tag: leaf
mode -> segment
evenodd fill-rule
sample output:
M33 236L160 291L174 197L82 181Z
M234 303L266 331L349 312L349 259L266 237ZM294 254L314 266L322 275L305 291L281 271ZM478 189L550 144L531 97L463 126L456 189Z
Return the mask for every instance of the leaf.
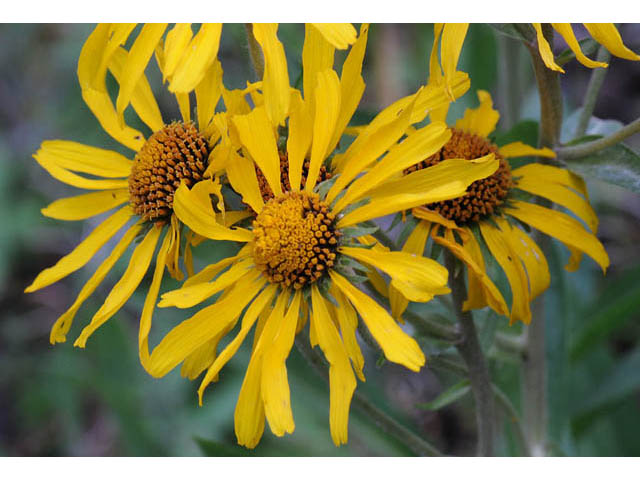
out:
M470 384L468 378L460 382L455 384L443 392L430 402L419 404L417 406L423 409L434 411L441 409L455 402L465 396L470 390Z
M617 120L607 119L603 119L593 116L589 120L585 134L588 135L597 135L606 136L615 132L623 127L623 123ZM582 109L583 108L578 108L565 117L562 124L560 138L561 143L567 144L574 139L576 128L578 124Z
M216 441L208 440L198 437L192 437L204 455L210 457L231 457L250 456L254 456L251 451L235 445L227 445Z
M583 176L592 177L621 187L627 189L636 193L640 193L640 156L626 145L620 143L584 157L570 159L566 159L566 163L568 168Z
M368 226L363 224L359 224L359 225L342 228L341 231L345 237L351 237L356 238L367 235L371 235L375 233L375 232L379 230L379 226Z
M502 23L489 23L489 25L499 33L505 36L519 40L528 43L535 39L535 32L530 24Z
M494 141L498 146L503 146L511 142L520 141L533 146L537 145L539 126L537 121L531 120L523 120L514 125L508 132L497 134Z

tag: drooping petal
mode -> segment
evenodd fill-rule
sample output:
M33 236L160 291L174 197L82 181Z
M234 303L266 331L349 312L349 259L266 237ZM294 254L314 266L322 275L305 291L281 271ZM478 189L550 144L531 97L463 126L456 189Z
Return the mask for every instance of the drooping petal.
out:
M327 41L337 49L345 49L356 41L356 31L352 24L348 23L312 23L313 26L319 30L319 31Z
M287 141L288 164L289 168L288 172L290 184L293 191L299 191L301 184L302 168L311 144L313 128L313 120L310 114L308 104L302 99L299 90L292 90L291 101L291 109L289 119L289 135Z
M193 34L190 23L177 23L167 34L164 44L164 60L162 69L163 75L163 81L168 77L172 77L182 57L188 50L188 46L192 38Z
M492 99L489 93L483 90L478 90L477 95L480 102L479 108L471 109L466 109L464 116L456 122L456 128L460 129L467 132L473 133L485 138L493 132L500 116L498 111L494 109Z
M50 342L53 344L66 341L66 336L72 325L75 315L85 300L94 292L128 247L135 239L142 227L139 223L132 225L91 277L84 285L71 307L60 316L52 327L50 335Z
M105 212L129 200L129 192L126 188L116 190L106 190L60 199L53 202L41 210L42 215L55 219L72 221L77 220L81 220L92 217Z
M97 227L70 253L59 260L55 265L44 270L38 275L31 285L25 289L25 294L38 290L54 283L83 267L104 244L110 239L129 221L132 216L132 212L130 206L126 206L117 211L105 220Z
M510 143L499 148L498 152L505 158L511 158L527 156L535 156L549 158L555 158L556 154L550 149L546 147L542 148L535 148L525 144L522 142L519 141Z
M456 71L458 61L462 47L468 28L468 23L445 23L442 35L441 58L446 89L450 99L454 102L456 98L451 85Z
M217 56L222 27L218 22L213 24L202 24L197 34L192 38L179 63L174 72L169 84L169 91L176 93L187 93L193 90L202 80L208 69L215 60Z
M202 236L216 240L227 240L243 242L248 242L253 239L253 235L250 231L240 228L228 228L218 223L215 217L202 206L193 192L183 183L176 191L174 195L173 209L178 218L192 230Z
M311 290L313 312L311 318L317 338L318 343L330 365L329 375L330 387L330 429L332 438L336 446L346 443L348 438L348 421L350 404L357 382L344 345L332 320L325 300L314 283Z
M372 335L380 345L385 355L390 361L401 364L414 371L419 371L425 362L425 357L416 341L404 332L387 312L370 297L356 288L345 278L334 271L329 271L331 279L349 300L361 316Z
M198 125L200 131L204 131L210 124L214 116L216 107L221 96L222 90L222 76L223 74L221 65L218 60L214 60L201 81L197 85L195 89L196 102Z
M226 171L229 182L235 191L242 196L243 201L251 207L255 212L260 213L265 204L261 194L256 172L254 162L247 158L232 151L231 158L226 167Z
M88 146L77 142L61 140L50 140L43 142L34 156L39 162L54 165L63 169L108 178L129 177L133 162L115 151Z
M306 192L311 192L315 186L321 166L328 153L327 149L335 128L340 109L340 84L336 73L332 70L325 70L317 74L317 82L315 93L316 104L310 160L310 164L305 187Z
M244 115L238 115L233 117L233 122L237 130L243 145L249 152L255 162L263 173L272 191L277 196L282 194L280 162L276 141L272 127L264 107L257 107L248 114Z
M575 36L570 23L552 23L553 28L563 37L569 47L574 53L578 61L587 67L591 68L604 67L604 68L609 67L607 63L592 60L585 56L581 49L580 45Z
M313 119L315 115L315 104L316 100L315 91L318 73L333 69L335 47L330 43L326 39L317 28L310 24L305 24L305 35L302 53L303 85L304 98L309 108L309 113Z
M537 205L518 201L513 203L513 208L505 208L505 213L514 217L544 233L557 239L574 249L584 252L596 261L605 272L609 264L609 257L597 237L589 232L576 220L566 214Z
M531 23L536 31L539 52L544 63L549 69L563 73L566 73L560 66L555 63L554 56L550 46L543 34L541 24L539 23Z
M640 55L638 55L625 46L617 29L613 23L585 23L584 26L595 40L606 48L612 55L629 60L640 61Z
M132 255L127 268L121 278L114 286L102 305L92 318L91 322L82 331L74 343L74 346L84 348L90 335L102 325L118 311L131 296L142 280L147 271L152 259L162 228L160 227L153 227L145 236L135 249Z
M253 32L257 41L261 45L264 58L264 68L263 91L266 110L273 126L282 125L289 110L290 94L289 78L284 48L277 36L278 23L254 23Z

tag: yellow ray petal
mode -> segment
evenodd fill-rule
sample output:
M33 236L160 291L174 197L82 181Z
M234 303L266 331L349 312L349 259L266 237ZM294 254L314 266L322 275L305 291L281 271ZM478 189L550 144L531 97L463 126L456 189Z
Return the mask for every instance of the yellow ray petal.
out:
M608 67L607 63L592 60L584 55L574 34L571 24L567 23L552 23L553 28L563 37L569 47L574 53L578 61L587 67L591 68L604 67Z
M430 222L419 222L410 234L402 248L402 252L412 255L422 256L424 252L425 247L430 228ZM402 321L402 315L408 305L408 301L401 291L393 285L389 286L389 300L393 317L398 321Z
M340 83L336 73L332 70L325 70L317 74L317 84L315 90L316 107L313 128L313 135L310 159L310 164L305 187L306 192L311 192L315 186L321 166L324 160L329 153L327 150L334 132L340 109L341 98Z
M91 190L123 189L128 187L128 180L123 180L100 179L98 180L90 179L73 173L65 169L60 167L51 161L51 159L43 155L38 154L34 154L34 157L40 166L44 169L54 178L66 184L80 188Z
M491 154L473 161L458 159L445 160L432 167L420 170L395 180L388 181L367 194L372 199L369 203L350 212L338 221L337 227L341 228L359 223L367 220L414 207L457 197L463 194L468 186L475 181L493 174L498 166L498 161Z
M243 145L249 152L267 180L271 189L277 196L282 194L282 190L280 176L281 172L280 167L280 161L274 133L264 107L259 107L245 115L238 115L233 117L233 123L236 127Z
M624 59L637 61L640 60L640 55L638 55L625 46L617 29L614 24L608 23L585 23L584 26L595 40L606 48L611 54Z
M233 289L221 300L201 310L189 319L185 320L171 330L151 353L147 370L153 377L161 377L170 371L198 348L212 338L237 318L245 307L265 284L265 280L261 278L260 273L254 270L238 281Z
M313 284L311 290L313 313L311 318L317 337L318 343L330 365L329 375L330 387L330 429L332 438L336 446L346 443L348 438L348 422L350 403L357 382L344 345L332 320L325 301L315 284Z
M198 201L194 193L183 183L182 183L175 193L173 206L174 212L180 220L195 232L205 237L216 240L227 240L243 242L248 242L253 239L253 235L250 231L239 228L230 229L216 222L216 218L209 213Z
M338 302L338 306L333 306L336 315L332 318L337 318L342 338L346 351L350 358L357 377L364 382L365 378L363 373L364 359L356 337L356 331L358 323L358 319L356 311L343 294L333 285L330 291L335 300ZM332 305L326 304L330 307Z
M311 144L313 128L313 120L310 115L307 103L303 101L298 90L292 90L291 99L291 108L289 120L289 135L287 141L287 148L289 169L288 173L291 187L293 191L300 191L301 182L302 168Z
M460 54L468 28L468 23L445 23L442 35L442 43L441 52L442 64L446 89L450 99L454 102L455 96L451 84L456 71L458 61Z
M525 144L519 141L510 143L499 148L499 153L506 158L511 158L527 156L536 156L548 158L555 158L556 154L550 149L546 147L538 149Z
M57 319L51 330L50 337L50 342L53 344L66 341L66 335L71 327L75 316L84 301L93 293L128 247L135 239L141 228L141 224L135 224L130 227L122 238L94 273L89 280L87 280L71 307Z
M187 93L193 90L202 80L209 67L215 60L217 56L222 27L220 23L214 24L202 24L199 31L193 38L181 58L179 63L174 72L169 84L169 91L176 93Z
M59 260L55 265L44 270L38 275L31 285L25 289L25 293L29 293L45 287L65 277L83 267L104 244L114 235L128 222L132 215L131 209L127 206L117 211L105 220L97 227L70 253Z
M187 279L183 284L183 288L210 281L219 273L238 259L238 256L234 256L225 258L214 264L209 265L196 274Z
M168 77L172 77L178 65L184 54L188 51L188 47L193 35L190 23L177 23L168 33L164 45L164 64L162 69L163 73L163 81Z
M228 361L233 357L251 329L259 315L263 312L272 301L277 292L278 286L271 284L262 291L250 305L243 317L241 328L237 335L224 349L209 368L198 389L199 400L199 404L202 405L202 399L205 388L209 385Z
M221 96L222 90L222 76L223 74L221 65L218 60L214 60L201 82L199 82L195 89L196 103L198 123L199 130L203 131L208 127L214 116L216 107Z
M581 177L570 171L565 169L537 163L531 163L513 170L512 173L515 177L529 177L530 180L545 181L557 183L572 189L581 194L584 198L588 200L588 192L584 181Z
M89 325L84 328L74 343L74 346L84 348L88 339L92 334L96 330L117 312L131 296L142 280L147 271L152 259L162 228L160 227L153 227L135 249L132 255L127 268L122 277L115 285L105 300L103 304L94 315Z
M211 365L215 358L218 343L228 332L223 330L215 337L204 344L187 357L185 359L181 367L180 374L181 376L190 380L194 380L205 370Z
M544 63L549 69L563 73L566 73L562 68L555 63L553 53L549 44L543 35L542 28L540 23L531 23L536 31L539 52Z
M527 324L531 321L530 297L526 274L518 256L511 244L510 237L502 231L487 222L481 221L479 224L482 236L486 243L491 253L506 274L512 293L512 305L510 319L510 323L519 320Z
M339 49L345 49L356 41L356 31L352 24L348 23L312 23L313 26L318 29L322 35L330 44Z
M286 366L285 362L293 345L300 308L302 294L299 289L294 295L286 314L283 319L279 319L279 327L275 332L269 348L265 350L262 369L261 392L265 410L265 414L272 432L277 436L282 436L286 433L293 433L295 426L291 409L290 396Z
M356 201L363 197L366 193L407 168L429 157L441 149L451 137L451 132L443 122L435 122L409 135L400 143L392 146L386 156L378 162L366 173L352 183L342 198L336 204L333 211L338 213L347 205Z
M93 147L70 141L58 140L43 141L40 148L34 156L37 160L69 170L107 178L129 177L133 162L115 151Z
M77 196L60 199L53 202L40 211L45 216L61 220L80 220L92 217L105 212L129 200L129 191L125 189L108 190L90 193Z
M477 95L480 102L479 108L471 109L467 108L462 119L457 120L456 124L456 128L463 130L467 132L474 133L485 138L494 131L496 125L499 119L499 112L493 108L493 104L492 99L489 93L483 90L478 90Z
M329 271L331 279L349 300L359 313L373 336L380 345L385 355L390 361L401 364L414 371L419 371L425 362L425 357L416 341L404 332L387 312L370 297L356 288L346 279L334 271Z
M253 26L253 32L258 43L261 45L264 57L264 69L263 88L264 100L267 113L271 121L272 125L276 126L282 124L289 109L290 95L289 79L286 59L283 44L278 40L277 33L278 25L273 23L265 24L254 23Z
M302 53L303 83L303 89L305 101L309 107L309 113L313 119L315 115L315 91L318 73L333 68L335 47L329 43L316 27L310 24L305 24L305 35Z
M247 274L248 270L255 266L252 258L248 258L237 263L228 270L217 277L215 281L192 284L188 286L184 286L176 290L164 293L158 306L162 308L170 307L185 308L190 308L200 303L237 282L241 278Z
M234 190L242 196L243 201L251 207L255 212L260 213L265 204L261 194L257 178L254 162L232 151L231 158L226 167L226 171L229 182Z
M382 270L392 278L392 285L396 288L409 300L419 302L425 302L431 300L435 294L445 294L450 292L447 283L448 274L446 269L436 262L428 258L405 252L379 252L367 249L348 247L339 247L339 252Z
M191 120L191 113L190 98L189 93L181 92L177 92L174 94L178 104L182 119L185 123L189 123Z
M596 236L588 232L578 221L563 213L533 204L518 201L514 203L514 208L506 208L505 213L514 217L544 233L558 239L569 247L582 251L595 260L605 272L609 264L609 258L604 248Z

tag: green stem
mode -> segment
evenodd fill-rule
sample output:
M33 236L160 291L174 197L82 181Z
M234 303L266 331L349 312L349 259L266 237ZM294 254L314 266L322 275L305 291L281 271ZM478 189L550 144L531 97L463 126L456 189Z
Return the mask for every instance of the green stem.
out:
M475 402L476 419L478 434L478 443L477 452L479 456L493 456L494 432L495 425L494 402L490 378L488 370L478 337L471 311L463 311L462 306L467 295L463 274L455 275L455 258L449 252L445 252L445 264L449 272L449 282L451 287L454 307L458 320L462 336L460 341L456 344L458 351L465 362L469 371L469 378Z
M402 315L418 330L422 333L441 340L452 342L456 342L460 340L460 334L458 329L434 320L427 316L419 316L407 309Z
M498 405L502 408L514 427L520 448L523 456L530 456L530 453L525 433L517 411L509 399L507 395L494 384L492 386L494 395Z
M263 55L262 50L253 33L253 25L250 23L246 23L245 26L250 57L258 80L260 80L263 78L264 70L264 59Z
M592 154L616 144L620 142L628 137L640 132L640 117L631 123L610 135L600 139L585 143L573 146L556 148L556 152L561 159L573 159L583 157Z
M353 398L353 403L356 408L385 432L406 446L417 455L424 456L442 456L443 454L435 447L417 435L380 409L363 396L356 392ZM321 357L311 347L307 339L300 335L296 337L295 343L297 348L301 354L313 368L316 373L329 383L326 365Z
M583 104L574 136L578 138L583 136L587 129L589 121L593 113L600 89L604 81L608 68L594 68L585 95ZM611 55L605 47L601 46L598 52L597 61L608 63L611 57Z

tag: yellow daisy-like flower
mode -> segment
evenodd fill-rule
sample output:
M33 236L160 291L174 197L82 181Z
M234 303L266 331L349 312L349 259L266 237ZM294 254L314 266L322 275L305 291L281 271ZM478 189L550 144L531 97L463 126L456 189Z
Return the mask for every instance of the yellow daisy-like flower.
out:
M127 68L136 54L118 46L122 26L98 25L86 42L79 57L78 75L83 97L107 132L118 141L135 152L133 160L113 151L64 140L45 141L34 156L37 162L55 178L67 184L94 192L57 200L42 210L43 215L60 220L84 220L120 207L97 227L71 252L53 266L42 271L25 291L32 292L52 284L85 266L98 251L124 227L126 231L111 252L85 284L74 303L53 325L50 337L52 343L63 342L81 305L95 290L130 245L139 239L126 270L75 342L75 346L84 347L89 336L119 310L139 285L152 262L157 244L162 243L156 257L155 273L142 313L140 328L140 353L143 364L148 356L147 340L152 316L165 266L173 277L181 280L183 275L179 268L181 224L173 212L174 194L180 183L189 185L202 196L218 195L221 200L221 186L213 181L205 182L212 143L218 139L203 132L211 130L215 107L221 94L221 72L219 64L213 66L209 74L195 89L200 131L191 120L188 108L183 112L183 120L165 124L144 72L134 74L137 80L129 98L135 112L153 133L146 140L142 133L121 122L106 89L105 80L107 69L121 85L126 85L131 71ZM240 220L244 215L225 216L227 222ZM192 233L187 232L187 248L195 239ZM108 55L101 50L107 44Z
M464 196L449 201L429 203L413 210L413 215L421 221L409 236L403 248L406 253L422 254L429 235L435 243L444 247L467 266L468 278L468 297L463 308L467 310L489 306L498 313L509 317L512 322L518 320L528 323L531 318L530 302L548 287L550 278L545 256L535 242L518 224L525 224L559 240L569 248L571 257L566 267L570 272L578 269L583 252L593 258L605 271L609 264L608 256L596 236L598 220L589 203L587 191L583 180L572 172L557 167L533 163L511 170L508 158L534 155L551 158L556 155L547 148L537 149L518 142L498 147L487 138L494 130L500 114L493 109L490 94L478 90L480 107L466 110L464 117L456 122L451 139L436 155L426 155L423 161L407 169L406 174L437 165L450 157L473 159L493 152L500 161L500 166L494 174L471 185ZM512 292L512 306L509 310L502 294L487 274L481 246L482 240L506 275ZM408 299L392 286L389 291L393 314L397 319L407 307ZM549 200L575 214L584 224L567 214L523 199L521 194L529 194Z
M220 224L209 203L200 201L195 191L182 184L175 193L174 207L177 217L197 234L217 241L240 237L245 244L237 255L209 266L185 282L181 289L163 294L159 307L190 308L221 292L221 297L172 329L154 349L146 366L151 375L161 377L181 363L192 378L207 370L198 391L199 398L244 341L255 324L253 350L235 410L235 431L239 444L252 448L261 440L266 418L274 435L280 436L294 431L286 364L296 334L309 322L311 345L320 347L330 366L330 431L336 446L347 441L348 410L357 379L365 380L362 371L364 360L354 335L359 315L390 360L417 372L426 360L416 341L404 332L382 306L353 284L361 277L356 272L375 268L389 275L392 284L408 298L422 303L448 291L446 269L430 259L401 252L389 252L369 245L375 242L359 224L381 216L426 203L456 198L474 181L492 174L498 166L492 154L474 162L455 158L404 177L401 171L416 163L424 151L437 152L451 136L441 121L416 130L410 127L448 100L442 88L428 87L382 111L361 133L343 154L332 156L333 172L340 174L320 183L321 168L331 156L362 95L364 84L361 71L367 35L366 24L345 61L340 79L333 69L333 47L315 31L308 29L303 50L304 95L287 85L286 94L267 89L268 78L286 78L287 67L278 38L266 47L265 56L278 55L277 70L265 71L263 95L253 95L257 105L249 113L234 115L229 123L230 147L225 167L231 186L257 215L248 227L232 229ZM218 356L217 345L240 321L240 331ZM269 188L270 196L260 187L256 165ZM279 138L280 123L287 124L287 138Z

